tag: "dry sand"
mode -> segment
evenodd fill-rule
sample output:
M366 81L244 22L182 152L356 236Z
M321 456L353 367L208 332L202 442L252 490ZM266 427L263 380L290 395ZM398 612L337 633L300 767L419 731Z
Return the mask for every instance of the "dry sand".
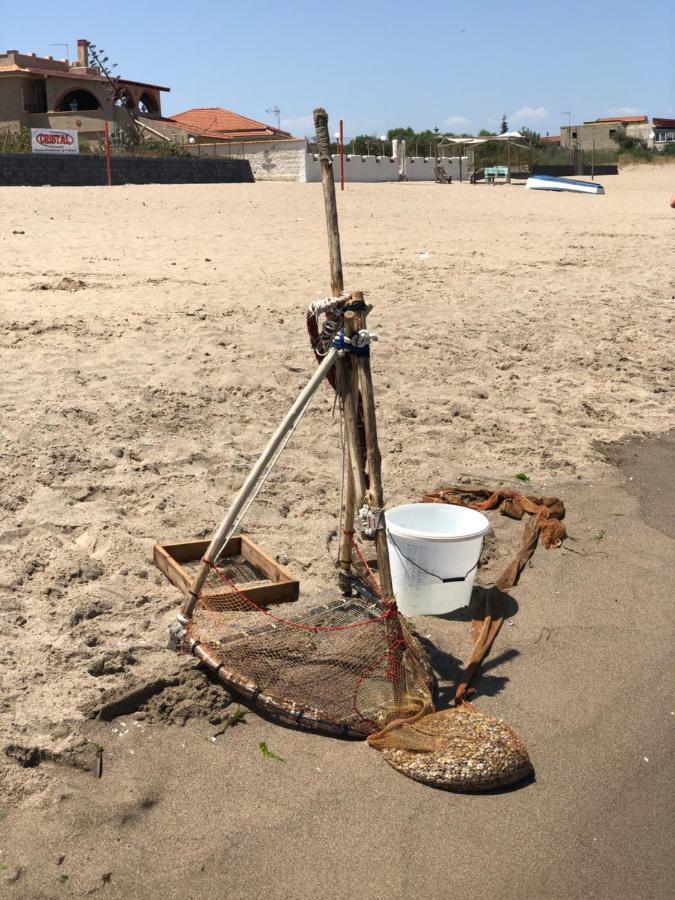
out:
M205 890L235 897L445 896L454 889L490 896L667 896L659 830L666 820L664 736L672 721L661 679L669 647L664 569L673 545L654 519L653 480L672 477L672 442L650 478L649 511L624 489L595 442L665 432L672 424L672 212L668 207L675 167L605 177L606 197L542 194L514 186L352 185L339 198L347 287L366 291L379 337L374 364L387 498L391 505L461 477L514 485L517 471L568 502L572 552L540 552L514 597L519 613L503 631L482 691L481 708L509 720L528 744L537 772L536 784L495 798L456 798L410 782L390 770L373 750L278 728L249 713L248 724L212 741L227 696L164 648L179 595L151 566L152 542L209 534L269 433L313 368L303 325L305 303L327 293L327 255L320 185L3 189L0 226L1 408L0 427L0 748L0 896L49 897L98 890L108 896L193 897ZM254 538L300 577L305 599L332 582L338 507L339 436L327 390L315 403L245 524ZM82 710L119 686L158 682L166 686L137 717L105 724L87 722ZM467 650L468 629L463 615L417 622L439 649L433 657L448 681ZM502 527L491 567L498 567L518 533ZM87 740L103 743L105 775L98 781L91 772L96 750ZM259 758L260 739L287 759L285 766ZM207 797L204 820L189 793ZM485 857L462 862L467 846Z

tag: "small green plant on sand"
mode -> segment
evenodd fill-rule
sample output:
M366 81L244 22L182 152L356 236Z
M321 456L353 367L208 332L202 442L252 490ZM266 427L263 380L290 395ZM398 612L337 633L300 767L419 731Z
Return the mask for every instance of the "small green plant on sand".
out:
M280 762L285 763L286 761L285 759L271 751L270 750L265 741L259 743L259 750L263 758L270 759Z
M593 540L597 542L601 541L603 538L605 534L605 530L603 529L593 536Z
M529 482L530 480L529 476L522 472L520 472L515 474L515 478L522 482Z

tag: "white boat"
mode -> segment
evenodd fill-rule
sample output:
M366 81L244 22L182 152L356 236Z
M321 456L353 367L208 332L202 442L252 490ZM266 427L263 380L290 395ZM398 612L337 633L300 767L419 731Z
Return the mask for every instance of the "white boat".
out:
M583 193L600 195L605 193L603 186L597 183L551 176L545 175L533 175L526 180L526 188L537 190L548 190Z

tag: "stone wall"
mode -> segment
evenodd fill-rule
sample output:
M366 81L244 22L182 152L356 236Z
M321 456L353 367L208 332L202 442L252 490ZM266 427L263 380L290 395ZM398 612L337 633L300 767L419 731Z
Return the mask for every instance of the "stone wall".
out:
M233 142L192 144L187 147L193 155L202 158L234 158L247 160L250 164L256 181L281 181L302 182L306 181L305 170L306 140L302 139L287 140L277 141Z
M136 157L114 156L112 160L113 184L190 183L230 183L255 181L248 160ZM0 186L40 186L44 185L67 186L107 185L105 157L86 154L74 156L27 154L0 154Z

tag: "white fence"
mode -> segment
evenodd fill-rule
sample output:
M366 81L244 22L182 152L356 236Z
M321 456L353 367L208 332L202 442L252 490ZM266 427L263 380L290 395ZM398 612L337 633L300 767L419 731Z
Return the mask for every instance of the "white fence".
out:
M416 181L435 181L435 161L433 157L407 157L403 164L395 157L345 155L344 160L345 182L397 182L401 180ZM307 182L319 182L321 178L320 163L317 154L306 154L305 174ZM460 181L460 157L443 157L442 162L445 173L455 181ZM469 181L468 164L468 157L461 157L461 179ZM332 157L336 180L340 178L340 158L338 154Z

